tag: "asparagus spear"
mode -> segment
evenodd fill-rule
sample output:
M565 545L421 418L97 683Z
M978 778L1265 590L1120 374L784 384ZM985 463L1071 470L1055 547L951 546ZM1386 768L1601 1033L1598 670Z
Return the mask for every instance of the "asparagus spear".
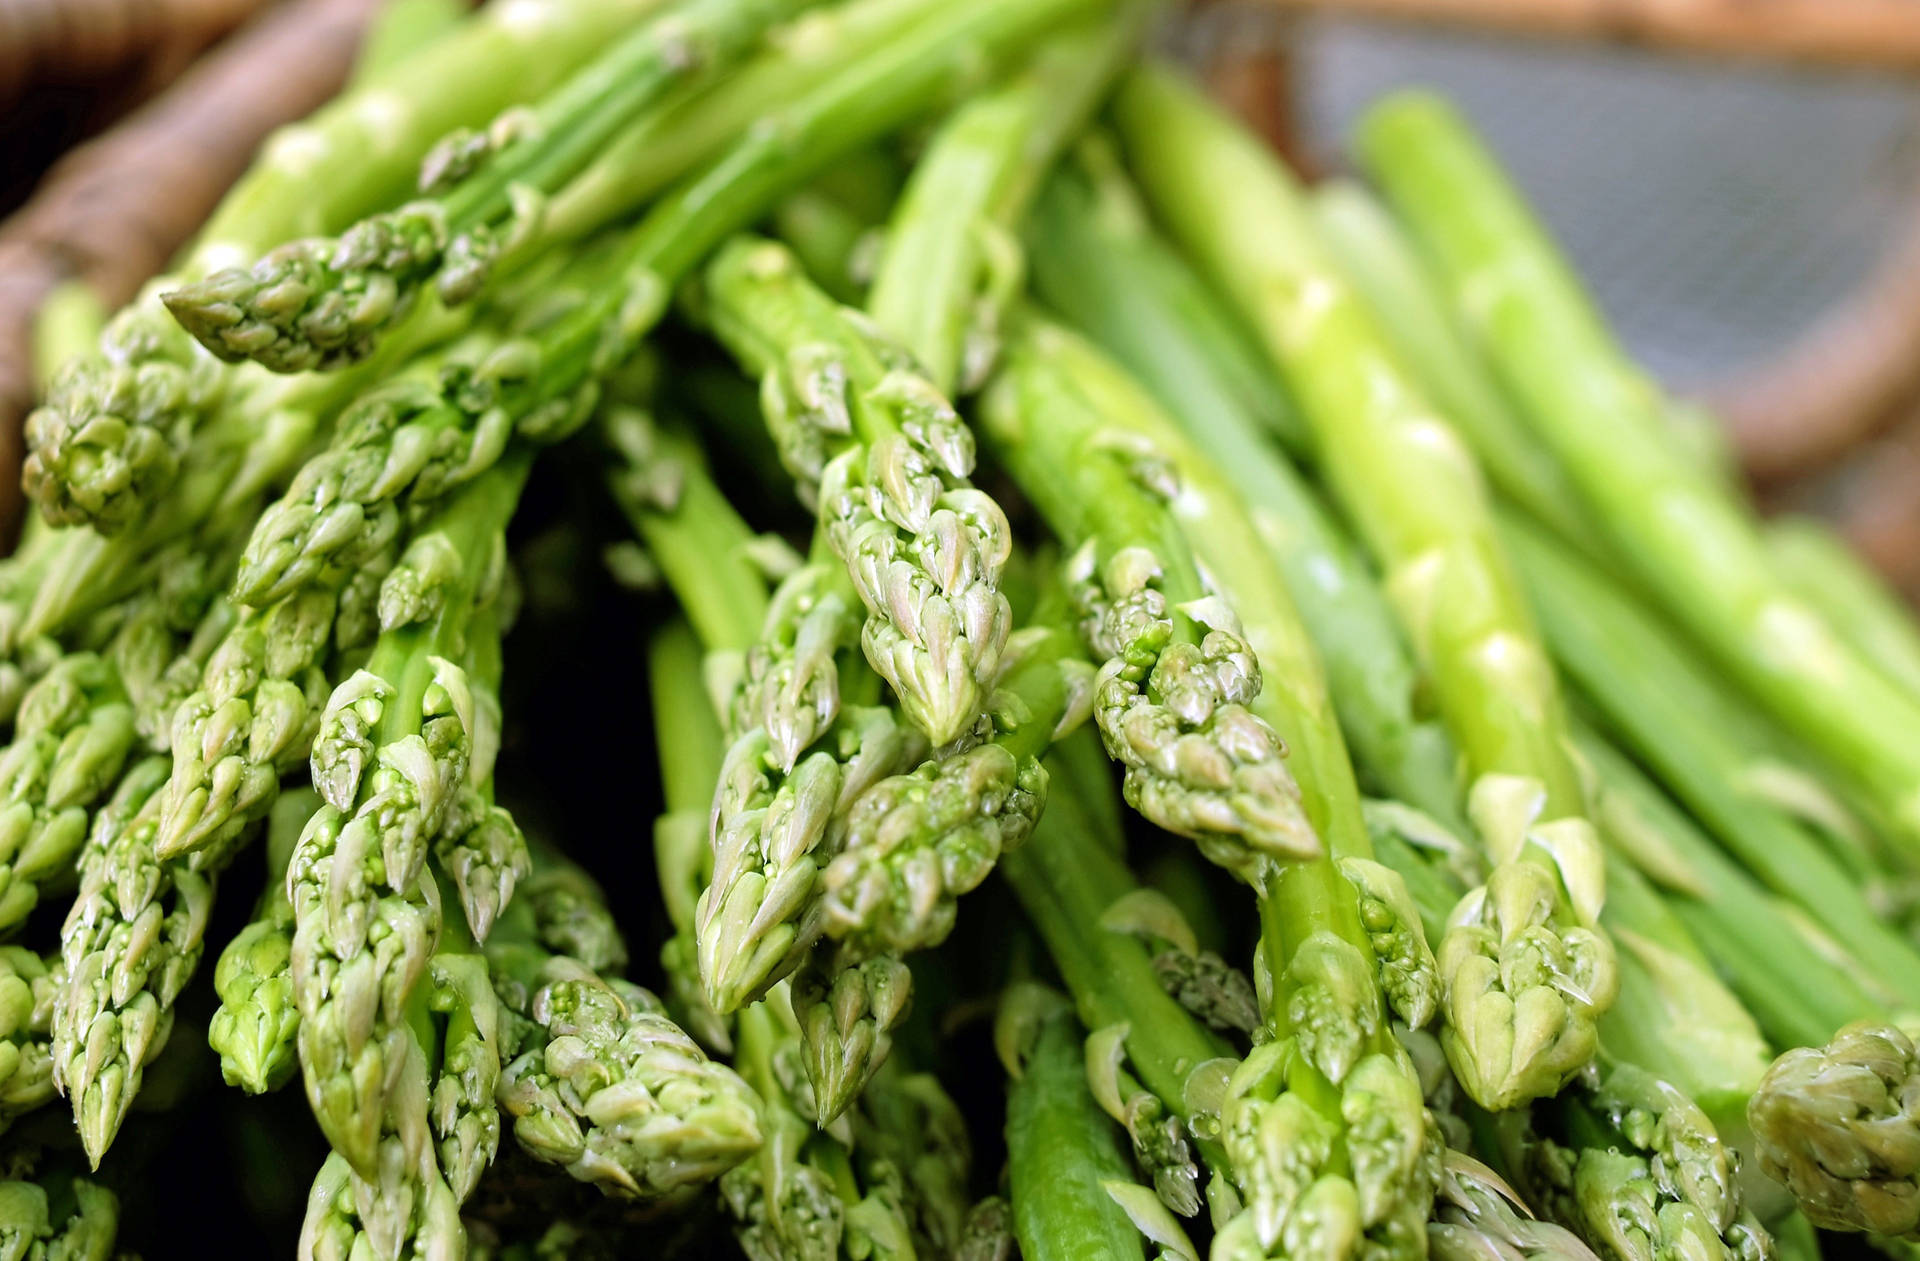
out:
M79 1177L63 1168L28 1177L0 1182L0 1255L34 1261L105 1261L115 1253L120 1207L117 1197L105 1187Z
M742 1248L754 1258L835 1258L845 1253L852 1256L909 1257L915 1255L899 1173L890 1163L863 1161L832 1133L815 1133L781 1066L798 1053L798 1031L780 986L765 999L738 1013L736 1067L761 1100L760 1128L763 1138L759 1152L721 1178L721 1189Z
M245 261L290 238L334 231L404 195L422 157L449 129L483 122L510 105L539 96L598 53L612 37L660 0L532 0L479 15L461 29L356 87L309 119L276 132L252 171L226 197L175 276L157 280L109 324L96 351L73 361L29 424L25 485L49 520L114 530L166 492L176 463L202 420L254 375L226 368L202 353L168 315L158 295L180 281Z
M230 362L251 360L277 372L324 371L361 358L429 285L450 306L470 299L483 288L498 255L537 229L538 201L580 172L603 146L679 82L733 62L773 25L804 9L811 0L686 0L639 24L529 108L504 114L485 131L462 128L443 138L425 157L421 171L421 198L362 220L333 240L297 240L271 250L249 267L227 267L161 296L170 312L214 356Z
M1920 693L1920 637L1915 636L1910 609L1832 528L1812 517L1781 516L1771 519L1763 527L1765 544L1777 572L1805 601L1827 610L1837 629L1861 655L1911 692Z
M382 635L367 666L333 690L313 743L313 780L325 803L310 819L287 869L288 894L293 906L292 987L300 1018L298 1047L310 1102L328 1139L358 1177L374 1182L386 1162L381 1148L411 1135L392 1083L409 1078L424 1097L424 1066L412 1074L406 1067L418 1055L407 1021L407 1007L424 976L441 927L436 890L424 864L462 785L482 783L490 772L466 671L453 663L467 652L467 636L490 633L473 622L500 579L502 537L530 465L524 456L510 458L458 496L415 539L387 582Z
M1626 359L1519 197L1459 117L1435 100L1409 95L1376 107L1362 130L1362 154L1439 271L1463 318L1541 438L1553 449L1627 564L1756 699L1846 776L1858 780L1895 825L1903 845L1920 845L1920 701L1882 674L1777 576L1749 512L1733 500L1723 483L1677 447L1656 390Z
M1136 195L1105 149L1087 146L1080 165L1053 178L1040 201L1031 229L1036 293L1127 368L1180 426L1189 441L1210 459L1206 471L1232 481L1258 533L1259 546L1277 566L1320 656L1331 700L1361 776L1391 797L1414 804L1461 833L1455 750L1443 727L1419 711L1415 693L1422 686L1371 572L1318 496L1267 437L1294 433L1301 423L1256 352L1244 347L1238 326L1186 264L1151 232ZM1278 725L1297 758L1310 755L1297 733ZM1302 773L1302 793L1315 794L1321 775ZM1210 570L1221 571L1218 557L1207 557Z
M214 988L222 1000L207 1029L209 1046L220 1055L222 1074L227 1083L254 1094L276 1089L290 1080L298 1065L295 1041L299 1018L292 991L293 907L287 893L286 871L300 834L321 803L318 794L307 788L282 794L273 807L267 827L267 881L252 919L229 943L215 966Z
M822 872L826 933L840 945L816 950L795 974L792 994L820 1120L836 1118L860 1092L890 1051L890 1028L902 1018L911 979L902 956L937 945L951 931L957 898L982 882L1001 852L1023 841L1045 799L1044 749L1085 717L1092 672L1078 659L1071 637L1039 624L1011 638L998 665L984 663L983 679L997 673L973 747L940 752L912 772L873 784L848 809L840 851ZM1139 33L1146 7L1131 4L1099 28L1054 36L1014 84L966 104L940 127L896 207L869 307L876 324L922 365L928 382L943 395L979 384L992 357L1001 304L1017 278L1017 254L1006 234L1064 141L1091 110ZM823 514L815 548L835 546L835 518Z
M1611 946L1596 924L1605 894L1599 840L1583 814L1579 777L1566 753L1558 687L1498 540L1473 459L1398 367L1355 295L1323 253L1292 180L1264 150L1165 70L1144 70L1129 79L1118 104L1122 133L1156 211L1255 327L1302 404L1331 483L1387 574L1385 586L1473 775L1473 795L1508 800L1524 817L1506 831L1486 888L1464 900L1440 946L1450 1059L1472 1094L1488 1106L1505 1107L1553 1092L1593 1056L1597 1022L1619 984Z
M63 979L58 956L49 960L22 946L0 947L0 1131L9 1127L19 1118L51 1102L56 1094L49 1027L52 1007Z
M1104 423L1099 409L1058 362L1056 331L1028 324L1008 348L1005 366L984 400L982 419L994 450L1075 555L1069 573L1089 643L1104 663L1095 687L1095 716L1110 755L1124 766L1126 799L1155 823L1195 840L1209 858L1255 884L1266 858L1303 858L1321 851L1271 726L1248 710L1261 685L1260 664L1224 601L1208 600L1192 555L1167 506L1174 486Z
M1901 1005L1920 1003L1920 960L1913 947L1871 911L1857 884L1816 839L1758 796L1753 786L1758 767L1774 758L1763 735L1767 724L1735 695L1669 629L1596 568L1522 518L1508 515L1501 523L1558 661L1614 732L1662 778L1754 878L1806 911L1818 926L1859 960L1876 983L1890 987Z
M572 934L556 921L536 896L513 908L486 952L501 999L525 1024L516 1056L500 1078L499 1097L521 1145L538 1159L563 1166L575 1178L619 1196L658 1200L715 1179L758 1148L757 1098L732 1070L708 1059L647 992L552 948ZM556 873L551 869L534 875L535 886Z
M1011 989L1003 1000L995 1038L1004 1055L1010 1049L1007 1139L1013 1212L1021 1255L1031 1261L1066 1261L1095 1254L1121 1261L1145 1261L1139 1231L1105 1189L1105 1183L1131 1181L1131 1169L1112 1122L1104 1115L1086 1085L1080 1041L1069 1006L1052 992L1031 987Z
M1363 296L1395 350L1475 452L1495 489L1570 542L1591 545L1594 535L1575 486L1551 452L1540 443L1514 405L1484 372L1475 371L1477 353L1404 231L1365 188L1343 179L1317 184L1309 196L1315 223L1346 277Z
M950 397L979 387L991 368L999 333L1000 310L1020 283L1019 247L1012 234L1053 161L1105 95L1122 63L1138 42L1150 5L1134 3L1103 19L1096 29L1063 32L1041 47L1025 72L1006 87L972 98L945 121L916 166L892 214L866 308L880 330L913 355L936 390Z
M1000 863L1071 995L1083 1026L1096 1031L1100 1054L1089 1044L1088 1059L1096 1100L1126 1128L1136 1157L1169 1208L1188 1217L1199 1210L1203 1167L1214 1175L1204 1188L1218 1216L1229 1216L1239 1208L1226 1149L1222 1148L1218 1093L1234 1063L1227 1046L1161 988L1148 945L1135 934L1104 927L1103 918L1135 890L1123 862L1091 824L1091 814L1062 772L1062 782L1028 844ZM1068 744L1054 758L1069 755Z
M170 771L166 758L148 758L137 764L122 779L109 803L101 809L79 858L80 886L60 934L66 984L56 996L52 1022L54 1082L70 1100L83 1144L96 1167L138 1093L146 1064L164 1045L172 1024L172 1006L197 963L213 892L212 879L182 864L163 863L154 856L162 788Z
M1009 605L997 587L1010 550L1010 529L998 504L967 481L973 465L973 436L932 383L899 360L899 353L807 281L789 252L770 242L741 239L724 248L707 270L706 313L721 340L749 372L762 378L769 427L868 611L862 639L870 665L892 686L909 718L937 745L951 743L982 711L1010 626Z

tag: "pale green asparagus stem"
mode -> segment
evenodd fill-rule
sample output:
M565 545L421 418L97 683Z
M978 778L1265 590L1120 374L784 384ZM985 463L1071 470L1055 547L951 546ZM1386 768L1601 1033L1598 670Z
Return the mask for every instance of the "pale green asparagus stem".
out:
M1467 326L1539 436L1552 448L1625 563L1776 718L1869 792L1908 846L1920 846L1920 700L1892 681L1844 640L1821 612L1796 595L1771 564L1749 508L1678 444L1656 387L1626 359L1566 265L1503 174L1456 113L1431 97L1404 96L1376 107L1362 130L1362 154L1441 276Z
M1770 519L1763 527L1765 544L1777 572L1805 601L1825 609L1838 630L1856 650L1911 693L1920 695L1920 634L1914 630L1912 610L1842 537L1821 521L1810 517L1781 516Z
M1611 1004L1618 982L1611 947L1596 923L1605 894L1599 841L1584 813L1580 782L1567 752L1558 686L1500 544L1475 463L1458 437L1416 391L1356 295L1322 250L1293 180L1261 146L1164 69L1137 71L1120 94L1119 118L1128 150L1161 219L1251 322L1302 405L1330 481L1386 574L1385 586L1473 775L1473 796L1515 814L1518 825L1503 831L1487 887L1465 898L1439 951L1448 1011L1447 1044L1456 1070L1478 1100L1500 1108L1553 1092L1594 1054L1597 1019Z

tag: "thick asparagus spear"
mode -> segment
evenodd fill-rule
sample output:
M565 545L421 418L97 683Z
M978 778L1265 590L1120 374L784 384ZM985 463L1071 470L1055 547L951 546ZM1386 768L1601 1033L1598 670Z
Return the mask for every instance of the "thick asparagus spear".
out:
M1439 951L1449 1019L1445 1038L1456 1069L1476 1099L1499 1108L1553 1092L1594 1054L1597 1018L1610 1006L1618 980L1611 946L1596 923L1605 894L1599 841L1583 812L1580 781L1568 756L1558 687L1501 547L1473 458L1400 369L1356 296L1319 246L1301 196L1275 160L1173 75L1152 68L1135 72L1121 92L1117 117L1150 201L1177 238L1253 324L1299 400L1334 489L1387 574L1385 586L1473 775L1473 793L1509 800L1525 820L1505 833L1486 887L1464 900Z
M74 361L29 423L26 486L49 520L115 529L167 491L175 464L203 419L250 379L201 353L167 313L157 295L179 281L243 262L290 238L333 231L404 196L423 156L447 131L483 123L508 106L539 96L599 52L611 37L661 0L533 0L487 12L271 138L254 168L227 196L175 277L159 279L109 324L97 351Z
M76 1170L54 1168L0 1182L0 1254L35 1261L105 1261L114 1255L120 1216L120 1202L110 1189L77 1176Z
M931 382L900 360L900 352L807 281L789 251L769 242L742 238L727 246L708 269L705 312L723 342L748 371L762 378L769 428L868 610L862 641L870 664L892 686L908 716L937 746L952 742L982 711L1010 626L1010 612L998 584L1011 547L1010 529L998 504L968 481L974 462L972 434Z
M525 457L512 457L454 499L417 537L388 580L383 634L367 665L333 690L313 743L313 780L325 803L310 819L289 865L287 880L295 921L291 980L300 1015L299 1050L309 1098L323 1131L357 1174L373 1181L388 1128L389 1083L413 1047L405 1014L440 932L439 900L425 862L462 787L485 780L486 741L463 660L476 615L499 583L504 531L530 465Z
M1544 232L1466 125L1451 109L1428 97L1405 96L1377 106L1362 129L1362 156L1440 272L1460 314L1539 436L1554 450L1623 559L1755 698L1845 775L1861 782L1910 847L1920 847L1920 701L1880 672L1777 575L1749 511L1732 499L1724 484L1677 446L1656 388L1628 362Z
M1070 1005L1051 992L1029 987L1010 990L1002 1002L995 1042L1016 1054L1006 1065L1011 1078L1007 1110L1007 1137L1012 1206L1021 1255L1031 1261L1067 1261L1095 1255L1121 1261L1146 1261L1139 1232L1105 1188L1108 1182L1131 1183L1132 1171L1118 1131L1091 1094L1086 1081L1081 1039Z
M1551 452L1534 435L1514 405L1483 371L1475 371L1478 354L1402 228L1364 188L1341 179L1318 184L1310 193L1310 206L1323 240L1352 284L1361 292L1398 354L1476 453L1496 490L1573 543L1590 543L1594 536L1575 486Z
M1103 149L1089 149L1081 166L1053 178L1030 225L1036 293L1129 370L1209 459L1208 471L1237 488L1264 550L1279 568L1301 620L1317 647L1333 705L1361 778L1462 832L1455 750L1442 725L1421 713L1415 695L1422 685L1371 571L1316 493L1272 443L1269 435L1296 432L1301 422L1257 352L1245 346L1238 326L1186 263L1151 232L1135 193ZM1297 766L1314 752L1295 730L1275 720ZM1298 776L1310 805L1323 777L1305 771ZM1220 572L1220 558L1208 556L1209 569Z
M986 396L981 415L992 448L1075 555L1069 576L1090 645L1104 664L1096 684L1095 716L1110 754L1126 769L1126 799L1155 823L1196 840L1209 858L1257 884L1266 858L1304 858L1322 851L1271 727L1248 709L1261 687L1261 666L1228 606L1207 596L1190 549L1167 507L1175 486L1107 427L1097 406L1062 367L1050 344L1058 332L1027 322L1008 349L1005 366Z
M680 81L725 66L749 48L769 27L804 9L813 0L682 0L639 24L529 108L503 115L486 131L462 128L443 138L426 156L421 172L421 198L354 223L335 240L303 239L280 245L247 267L226 267L161 296L169 311L210 353L229 362L251 360L279 372L326 370L364 357L391 324L405 315L428 284L450 306L470 299L484 287L497 256L537 229L540 199L580 172L603 146Z

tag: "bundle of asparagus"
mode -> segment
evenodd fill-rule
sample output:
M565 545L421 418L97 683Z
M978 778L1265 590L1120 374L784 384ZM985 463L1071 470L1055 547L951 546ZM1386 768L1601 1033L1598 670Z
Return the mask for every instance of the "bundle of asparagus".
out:
M158 1057L210 1046L229 1086L295 1101L266 1141L319 1147L294 1246L314 1258L739 1255L755 1258L1613 1258L1818 1256L1821 1230L1864 1232L1887 1250L1920 1233L1920 883L1920 632L1817 526L1759 520L1684 412L1629 362L1520 198L1457 114L1424 95L1380 103L1358 149L1384 200L1350 182L1304 189L1258 141L1141 48L1158 9L1148 0L494 0L470 16L382 30L379 69L271 144L175 271L104 323L69 303L50 313L25 484L39 511L0 573L0 1127L0 1253L103 1259L144 1220L120 1169L137 1109L214 1114ZM225 1193L235 1207L269 1199L259 1170Z

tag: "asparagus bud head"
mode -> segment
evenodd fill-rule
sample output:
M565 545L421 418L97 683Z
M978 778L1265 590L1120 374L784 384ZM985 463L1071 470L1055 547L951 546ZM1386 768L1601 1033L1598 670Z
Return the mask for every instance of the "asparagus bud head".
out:
M1198 842L1209 859L1252 880L1263 858L1298 859L1318 855L1321 845L1304 813L1298 787L1284 767L1279 737L1247 708L1261 688L1258 661L1228 610L1217 601L1203 601L1177 611L1207 629L1195 642L1176 635L1175 611L1159 587L1161 564L1144 547L1121 548L1101 567L1091 543L1075 555L1069 577L1096 651L1106 659L1095 682L1094 716L1110 755L1126 769L1122 788L1128 802L1154 822Z
M1825 1047L1791 1049L1776 1060L1749 1101L1748 1115L1763 1170L1788 1187L1811 1222L1825 1228L1905 1237L1920 1230L1920 1054L1908 1032L1892 1025L1859 1023L1841 1029Z
M1604 884L1598 839L1589 823L1576 817L1535 824L1545 796L1534 781L1488 774L1475 784L1468 807L1495 861L1485 886L1467 893L1453 912L1436 958L1445 990L1444 1046L1461 1084L1480 1105L1496 1112L1554 1093L1591 1060L1598 1044L1597 1019L1611 1006L1619 984L1612 944L1597 924Z

